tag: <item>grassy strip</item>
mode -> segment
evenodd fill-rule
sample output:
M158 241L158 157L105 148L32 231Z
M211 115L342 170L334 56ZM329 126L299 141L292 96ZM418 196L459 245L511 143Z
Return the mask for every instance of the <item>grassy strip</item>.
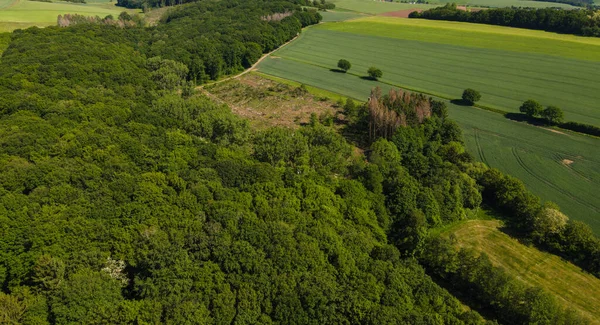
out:
M565 306L571 307L593 320L593 324L600 324L600 296L596 293L600 292L600 280L589 274L585 273L578 267L554 255L540 251L532 247L525 246L501 231L502 225L496 220L471 220L450 228L443 234L447 235L454 234L460 247L472 248L478 251L486 253L494 265L502 267L506 272L528 285L541 287L552 294Z

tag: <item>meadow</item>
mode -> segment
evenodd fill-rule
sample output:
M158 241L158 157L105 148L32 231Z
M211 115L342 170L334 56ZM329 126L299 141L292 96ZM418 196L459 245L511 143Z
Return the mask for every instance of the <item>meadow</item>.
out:
M462 127L469 152L477 159L521 179L531 191L543 199L558 203L563 211L573 219L584 221L590 225L596 233L600 235L600 193L596 184L600 184L600 174L597 167L600 163L600 139L572 133L561 134L555 131L512 121L496 113L448 103L450 116ZM394 86L385 82L365 80L351 74L335 73L323 67L281 57L266 59L259 67L259 71L275 76L292 80L363 101L367 98L372 87L380 86L385 93Z
M104 17L108 15L118 16L123 11L136 12L136 11L114 6L116 2L110 2L106 0L92 0L85 4L78 4L58 1L54 2L43 2L23 0L0 0L0 32L8 32L20 28L27 28L33 26L43 27L57 24L56 23L58 15L63 15L67 13L84 15L89 16L97 16Z
M498 221L490 220L472 220L460 224L447 230L443 235L454 234L458 241L458 246L470 248L486 253L494 265L501 267L511 275L528 285L541 287L555 296L556 299L564 305L573 308L591 319L593 324L600 324L600 280L589 274L583 272L577 267L565 261L554 255L542 252L534 248L523 245L500 230L501 225Z

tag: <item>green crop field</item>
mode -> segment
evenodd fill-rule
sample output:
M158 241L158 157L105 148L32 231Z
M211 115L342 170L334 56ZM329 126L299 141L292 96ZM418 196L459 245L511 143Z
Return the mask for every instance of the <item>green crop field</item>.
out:
M537 1L515 0L440 0L428 1L432 4L416 4L393 2L366 0L333 0L332 2L336 4L336 8L371 14L379 14L389 12L411 9L426 9L442 5L449 2L463 5L493 7L529 7L540 8L549 7L576 8L570 5L558 3Z
M448 230L443 235L455 234L458 241L458 246L471 248L486 253L494 265L501 267L508 273L528 285L541 287L555 296L556 299L564 305L574 309L591 319L593 324L600 324L600 280L589 274L583 272L577 267L562 260L558 257L521 244L517 241L499 230L500 224L496 221L473 220L458 225Z
M561 134L549 130L511 121L498 114L473 108L454 105L449 103L450 116L460 124L464 131L465 140L468 148L475 158L523 180L529 189L544 200L550 200L559 204L564 212L574 219L587 222L600 235L600 192L597 187L600 182L600 139L576 134ZM363 101L367 98L371 88L379 85L386 93L392 86L388 83L365 80L351 74L336 73L315 65L282 57L266 59L259 67L259 71L282 78L288 79L337 93Z
M459 29L448 29L445 34L437 33L441 28L431 31L431 39L448 35L446 42L452 41L456 44L444 44L427 41L415 41L423 34L429 35L428 31L410 33L414 28L410 25L405 34L398 30L396 37L375 36L373 30L361 29L366 24L379 25L371 18L333 24L327 24L306 30L299 40L280 50L276 55L288 61L293 60L325 69L334 68L338 59L346 58L354 65L349 73L364 76L369 65L379 67L384 71L382 81L398 86L425 91L447 98L459 98L464 88L475 88L483 94L480 104L516 113L521 103L530 98L538 100L544 105L556 105L564 110L566 119L600 126L600 109L597 105L600 99L600 41L594 40L597 44L576 38L571 41L547 38L485 32L471 32L485 35L494 46L484 48L460 45L457 34L464 33ZM538 54L495 49L505 44L509 48L527 40L532 44L539 42L547 46L537 48ZM468 34L464 37L475 43L481 39L476 35ZM575 53L580 53L589 59L565 57ZM539 53L551 50L555 53L563 56ZM480 42L482 46L488 44L483 37ZM391 25L401 30L405 25ZM499 43L493 43L496 37L500 39ZM361 33L354 32L358 25ZM586 52L573 52L575 48ZM408 39L400 39L403 34ZM411 19L396 19L407 21Z
M56 24L58 15L71 14L79 14L89 16L97 16L104 17L108 15L118 16L122 11L137 12L127 9L118 7L106 0L92 0L85 4L77 4L57 1L52 3L44 2L21 0L0 0L0 32L9 31L19 28L25 28L33 26L37 26L42 27Z

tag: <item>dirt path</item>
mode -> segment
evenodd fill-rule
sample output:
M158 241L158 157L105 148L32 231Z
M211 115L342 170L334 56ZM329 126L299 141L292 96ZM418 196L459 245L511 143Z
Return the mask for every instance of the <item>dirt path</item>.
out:
M293 38L272 51L261 56L261 58L254 63L251 67L236 75L228 77L227 78L210 83L198 86L197 89L201 89L205 87L205 86L209 86L221 83L230 80L238 78L256 69L257 66L266 58L275 52L286 46L296 39L301 35L299 34ZM307 26L305 29L308 28Z

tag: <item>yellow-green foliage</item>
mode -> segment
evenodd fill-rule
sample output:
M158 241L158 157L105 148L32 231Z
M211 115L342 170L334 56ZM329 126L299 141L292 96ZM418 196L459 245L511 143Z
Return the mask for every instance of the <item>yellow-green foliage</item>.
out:
M506 50L531 53L545 54L585 60L600 61L600 38L595 38L553 33L543 31L479 24L456 22L415 19L401 19L386 17L368 17L337 24L325 24L317 27L317 28L363 35L368 35L400 39L492 49Z

